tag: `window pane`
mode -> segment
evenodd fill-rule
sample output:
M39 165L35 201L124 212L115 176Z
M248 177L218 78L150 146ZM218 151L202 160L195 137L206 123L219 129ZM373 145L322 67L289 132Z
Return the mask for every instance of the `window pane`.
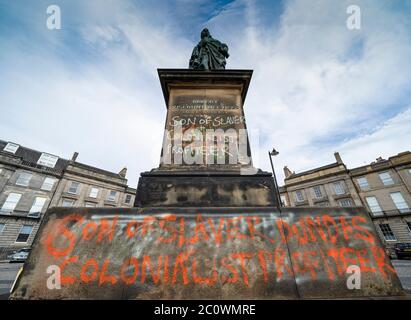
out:
M389 225L390 224L381 224L379 225L381 232L382 232L385 239L385 240L394 241L396 240L396 238L391 229Z
M342 182L338 182L334 183L334 187L335 193L338 194L336 195L343 194L345 193L345 189Z
M18 178L16 182L16 185L24 186L28 186L29 184L29 182L32 176L32 174L28 172L20 172Z
M96 207L96 204L90 202L86 202L85 205L85 207Z
M349 207L353 206L353 204L351 200L352 199L343 199L339 201L340 205L340 206L345 207Z
M6 224L2 223L0 225L0 233L2 233L5 227L5 225Z
M50 154L44 153L42 153L37 163L37 164L45 166L52 168L54 168L58 160L58 157Z
M77 182L72 181L70 186L68 192L73 194L77 194L78 186L79 188L79 183Z
M117 192L115 191L110 191L109 195L108 196L108 200L111 201L115 201L116 196Z
M90 192L89 196L93 198L97 198L99 190L98 188L94 187L92 187L90 191Z
M399 210L402 212L408 212L409 210L409 209L408 205L400 192L396 192L390 194L391 197L398 210Z
M29 212L30 213L32 213L41 212L43 208L46 201L46 198L42 197L36 197L34 202Z
M369 185L367 179L364 177L360 178L358 178L357 181L361 189L364 190L369 188Z
M19 234L16 240L16 242L27 242L28 239L32 231L33 227L34 226L24 225L21 229Z
M392 178L391 177L389 172L382 172L384 173L380 173L379 176L384 185L390 185L394 184L394 182Z
M382 213L382 209L381 209L377 200L375 197L366 197L366 200L369 207L371 211L374 215L381 215Z
M133 197L129 194L127 194L125 199L125 203L127 203L127 204L131 202L131 197Z
M317 198L321 198L322 196L322 194L320 186L315 186L314 188L313 186L315 197Z
M72 207L74 205L75 201L70 199L63 199L62 206L65 207Z
M301 191L296 191L295 196L296 194L296 199L299 203L300 202L304 201L304 199L303 195Z
M10 193L7 198L5 202L2 207L1 211L6 212L12 212L15 208L19 201L22 195L21 194L11 193Z
M14 154L16 152L19 147L19 145L9 142L4 148L3 150L9 152L13 153Z
M327 201L325 202L321 202L317 204L316 205L316 206L323 207L329 207L329 202Z
M47 191L51 191L53 187L56 180L56 179L48 177L46 177L41 187L41 189Z

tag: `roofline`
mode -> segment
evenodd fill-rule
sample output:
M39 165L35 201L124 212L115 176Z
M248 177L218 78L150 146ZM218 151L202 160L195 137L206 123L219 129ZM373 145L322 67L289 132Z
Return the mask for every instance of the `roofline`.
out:
M305 171L298 173L293 174L288 177L285 178L284 181L286 180L290 180L294 178L299 177L313 173L326 169L336 167L340 167L338 166L342 165L345 167L346 171L347 169L344 163L340 163L336 162L331 164L326 165L316 168Z

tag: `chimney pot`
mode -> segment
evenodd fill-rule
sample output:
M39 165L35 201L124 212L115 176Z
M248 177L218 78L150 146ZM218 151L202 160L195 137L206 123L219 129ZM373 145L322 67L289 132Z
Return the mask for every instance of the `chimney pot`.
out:
M339 153L340 152L335 152L334 155L335 158L337 163L339 164L343 164L342 158L341 157Z
M75 162L79 154L78 152L74 152L72 156L71 161Z
M286 179L287 178L292 175L292 173L288 167L286 166L285 165L283 169L284 173Z

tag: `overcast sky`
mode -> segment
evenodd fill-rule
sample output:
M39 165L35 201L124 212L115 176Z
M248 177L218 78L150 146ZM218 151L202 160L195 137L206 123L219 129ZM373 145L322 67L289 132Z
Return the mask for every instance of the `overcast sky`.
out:
M267 151L274 146L281 153L274 159L279 180L283 179L282 167L287 164L291 170L298 172L334 162L333 152L339 151L348 168L365 164L380 156L387 157L411 149L411 1L395 0L354 0L214 1L204 0L150 1L78 0L62 1L0 0L0 138L66 158L79 151L78 161L116 172L127 165L130 186L136 187L139 172L158 167L166 112L156 68L187 68L193 46L198 42L201 29L206 26L215 38L229 45L228 69L253 69L254 73L245 105L245 113L249 129L258 129L259 142L251 145L257 166L270 171ZM60 5L62 30L49 30L46 25L47 7L52 4ZM361 8L361 30L349 30L346 26L347 8L352 3Z

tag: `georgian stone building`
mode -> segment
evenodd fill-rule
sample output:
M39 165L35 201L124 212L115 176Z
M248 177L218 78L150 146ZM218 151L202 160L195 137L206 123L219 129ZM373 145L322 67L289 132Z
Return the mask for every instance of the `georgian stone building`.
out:
M411 152L403 152L386 160L379 158L373 163L350 170L350 175L362 200L363 204L369 211L378 232L382 240L391 251L393 244L400 242L411 242Z
M391 157L387 160L379 158L371 164L351 169L347 169L339 154L335 153L336 162L322 167L299 173L292 173L286 166L284 170L285 175L284 186L280 187L280 195L285 206L364 206L370 214L380 238L390 252L393 253L393 244L400 242L411 242L411 152L407 151Z
M49 206L62 175L63 171L67 164L67 161L50 154L44 153L21 146L17 144L0 140L0 260L14 249L27 246L31 244L37 231L42 216Z
M282 188L281 196L285 201L287 206L318 206L322 207L335 206L344 206L348 207L355 206L362 206L361 200L350 177L349 172L338 153L335 153L336 162L322 167L299 173L293 173L285 166L284 171L285 177L284 181L285 185Z
M135 193L135 189L127 187L126 169L121 170L119 174L107 171L83 164L75 161L76 155L69 161L57 188L55 195L52 200L51 207L67 207L71 206L82 207L133 207Z
M9 253L17 249L30 246L37 232L41 220L46 210L51 207L64 206L89 207L133 207L135 193L135 189L128 187L125 168L118 173L111 172L83 164L76 161L78 154L74 154L70 161L51 154L30 149L15 143L0 140L0 260L5 259Z

